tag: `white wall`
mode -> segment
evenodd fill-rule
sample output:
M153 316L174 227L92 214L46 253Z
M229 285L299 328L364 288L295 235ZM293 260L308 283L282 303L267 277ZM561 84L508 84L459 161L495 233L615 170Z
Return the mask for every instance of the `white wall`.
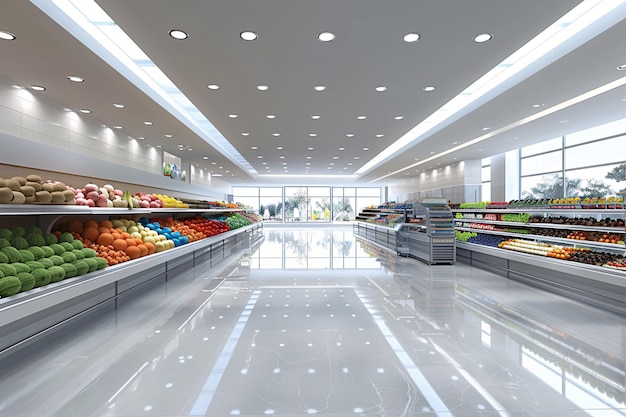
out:
M471 160L429 170L423 172L417 177L391 183L389 187L389 199L397 201L414 200L427 197L442 197L454 203L477 201L480 197L481 177L481 160Z
M26 89L16 89L10 80L0 77L0 145L3 150L0 154L0 163L9 166L24 167L80 177L91 177L143 186L145 191L155 188L171 191L172 196L185 196L189 198L225 199L225 195L230 192L230 185L222 181L212 181L198 172L190 176L191 184L169 180L162 175L162 155L161 150L142 143L110 128L103 127L100 122L88 115L65 110L64 106ZM4 167L5 175L10 168Z

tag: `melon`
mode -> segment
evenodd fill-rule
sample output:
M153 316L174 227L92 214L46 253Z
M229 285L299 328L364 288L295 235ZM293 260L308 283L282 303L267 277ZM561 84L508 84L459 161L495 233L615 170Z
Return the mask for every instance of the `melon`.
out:
M84 262L88 265L89 269L88 273L89 272L93 272L97 270L98 268L98 262L96 258L94 257L90 257L92 258L84 258L83 261Z
M46 254L42 247L36 246L31 246L31 247L27 249L34 255L35 260L38 260L46 257Z
M34 270L41 269L45 269L45 266L41 263L37 261L28 261L24 263L30 268L30 270L31 274Z
M59 243L64 242L72 242L74 239L73 235L69 232L63 232L59 237L58 239Z
M9 264L0 264L0 270L4 275L5 276L15 276L17 273L16 268Z
M18 262L22 259L20 255L19 250L11 246L7 246L0 249L0 252L4 253L7 257L10 263L11 262Z
M10 242L13 247L19 250L20 249L26 249L30 246L31 246L25 238L20 236L15 236Z
M98 263L98 270L100 270L106 268L108 265L108 263L106 259L99 257L95 257L95 258Z
M0 252L0 264L4 263L8 263L9 261L8 257L3 253Z
M61 265L61 268L63 268L65 272L65 278L71 278L76 276L77 274L77 269L73 264L69 263L65 263Z
M22 285L20 279L15 276L8 276L0 279L0 297L8 297L19 293Z
M16 227L11 228L11 230L13 237L24 237L26 233L25 229L24 228L20 226L16 226Z
M19 249L20 257L20 261L24 263L28 261L34 261L35 259L35 255L29 250L25 249L21 249L20 251Z
M33 275L29 272L19 272L16 276L21 282L21 287L20 292L28 291L29 290L35 287L35 279Z
M82 250L84 247L83 243L79 240L76 239L69 243L71 243L74 249L78 250Z
M54 252L57 255L59 255L65 252L66 250L64 247L59 244L51 244L50 247Z
M94 249L88 248L81 249L86 259L87 258L91 258L96 257L97 253Z
M9 241L10 240L13 238L13 234L9 229L5 228L0 228L0 238L3 238Z
M63 258L61 256L57 255L53 255L54 256L50 256L48 259L54 263L54 265L59 266L63 264L64 262Z
M35 287L39 287L47 285L51 282L51 272L44 268L40 268L40 269L33 270L31 273L35 279Z
M0 238L0 249L11 245L10 241L5 238Z
M77 261L79 260L83 260L85 258L85 254L82 251L82 250L75 249L70 252L71 253L75 256Z
M26 241L28 242L29 246L44 246L46 243L44 238L41 233L30 233L25 236Z
M43 250L45 255L43 256L47 258L52 256L56 254L55 253L53 249L49 246L42 246L41 249Z
M64 279L65 277L65 270L60 266L52 266L47 269L50 273L51 278L51 282L58 282Z
M42 258L35 262L39 262L43 267L47 269L53 266L54 266L54 262L48 258Z
M14 267L17 273L18 274L22 272L30 272L31 270L29 266L24 263L18 262L13 263L9 264Z
M71 243L67 242L60 242L59 245L60 245L66 250L64 251L70 252L75 249L73 245Z
M83 275L89 272L90 268L88 264L84 261L83 260L79 260L73 263L77 271L77 276Z
M76 261L77 259L75 255L71 252L65 252L60 255L61 257L64 261L64 263L72 263Z
M57 236L51 233L48 233L44 235L44 237L45 245L49 245L58 243L58 239Z

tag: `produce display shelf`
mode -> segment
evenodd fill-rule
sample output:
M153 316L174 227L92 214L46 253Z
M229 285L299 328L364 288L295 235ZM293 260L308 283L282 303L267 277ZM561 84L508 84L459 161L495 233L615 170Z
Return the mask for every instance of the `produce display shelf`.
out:
M26 341L30 342L55 326L100 304L116 299L122 292L133 288L138 282L142 283L163 275L174 268L194 265L197 259L205 259L209 254L211 262L219 262L227 255L227 251L236 245L236 241L242 241L244 233L250 233L249 239L262 229L262 223L255 223L162 252L126 262L74 278L71 278L9 297L0 299L0 353L0 357L10 353ZM212 250L217 256L214 260Z
M522 239L536 240L550 242L561 243L576 247L592 247L602 249L606 249L622 251L626 251L626 246L619 244L615 244L585 240L581 240L553 237L543 235L539 235L519 233L514 233L471 228L461 227L454 228L459 231L464 231L510 237Z
M456 242L457 262L464 262L476 267L500 274L505 274L506 277L562 295L568 298L574 298L610 311L626 316L626 273L614 269L523 253L465 242Z
M568 209L546 208L504 208L500 209L452 209L453 214L457 212L464 213L492 213L496 214L509 213L540 213L563 214L578 214L582 215L597 214L614 214L623 215L624 209L620 208L612 209Z
M612 233L624 233L624 227L602 227L570 225L561 224L545 223L512 222L502 221L471 218L454 218L455 222L463 222L478 223L499 225L506 226L511 226L532 228L533 227L538 228L571 230L590 231Z
M0 216L46 215L112 215L145 214L184 213L214 213L237 212L242 211L242 209L231 209L227 208L221 209L168 208L132 208L134 209L122 208L92 207L71 205L39 204L0 204Z

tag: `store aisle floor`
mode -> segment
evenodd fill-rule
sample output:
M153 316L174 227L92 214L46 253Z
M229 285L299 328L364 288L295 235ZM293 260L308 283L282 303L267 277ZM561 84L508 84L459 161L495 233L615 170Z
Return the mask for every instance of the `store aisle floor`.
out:
M215 268L200 265L123 303L117 308L11 362L0 364L0 417L264 416L269 415L375 416L596 417L626 416L626 318L502 278L467 265L428 265L380 251L354 237L350 227L265 227L263 242Z

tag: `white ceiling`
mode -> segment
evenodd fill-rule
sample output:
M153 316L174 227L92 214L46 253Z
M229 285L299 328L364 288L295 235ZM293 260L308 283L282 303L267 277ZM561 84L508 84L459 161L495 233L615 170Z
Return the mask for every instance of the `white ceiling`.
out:
M613 12L616 25L552 62L548 60L511 86L392 158L356 178L347 177L482 76L572 8L579 0L386 0L240 0L218 1L194 0L97 0L97 2L260 174L270 171L280 177L253 176L224 156L103 61L31 3L23 0L4 0L0 6L0 29L16 34L15 41L0 41L0 75L22 85L46 85L45 95L71 108L92 108L94 118L107 125L123 125L127 135L146 138L146 142L163 148L194 164L224 173L224 180L240 184L310 182L295 175L341 175L323 181L384 184L390 181L415 177L425 168L493 155L626 116L626 87L620 87L531 122L517 123L552 106L626 76L615 68L626 63L623 42L626 38L625 7ZM440 152L489 133L493 137L438 157ZM485 32L494 34L492 41L481 44L473 42L474 35ZM170 29L182 29L190 35L185 41L169 37ZM245 42L238 35L247 29L259 34L257 41ZM316 34L329 30L337 36L332 42L319 42ZM401 40L408 31L420 33L420 41L410 44ZM86 82L77 84L65 79L70 74L83 76ZM114 109L112 103L125 103L124 110ZM423 92L424 86L436 86L435 92ZM219 90L208 90L207 84L219 84ZM268 91L258 91L256 85L269 85ZM177 151L180 143L194 151ZM314 91L316 85L326 85L326 91ZM383 93L374 89L380 85L388 87ZM153 126L144 126L144 120L155 121Z

